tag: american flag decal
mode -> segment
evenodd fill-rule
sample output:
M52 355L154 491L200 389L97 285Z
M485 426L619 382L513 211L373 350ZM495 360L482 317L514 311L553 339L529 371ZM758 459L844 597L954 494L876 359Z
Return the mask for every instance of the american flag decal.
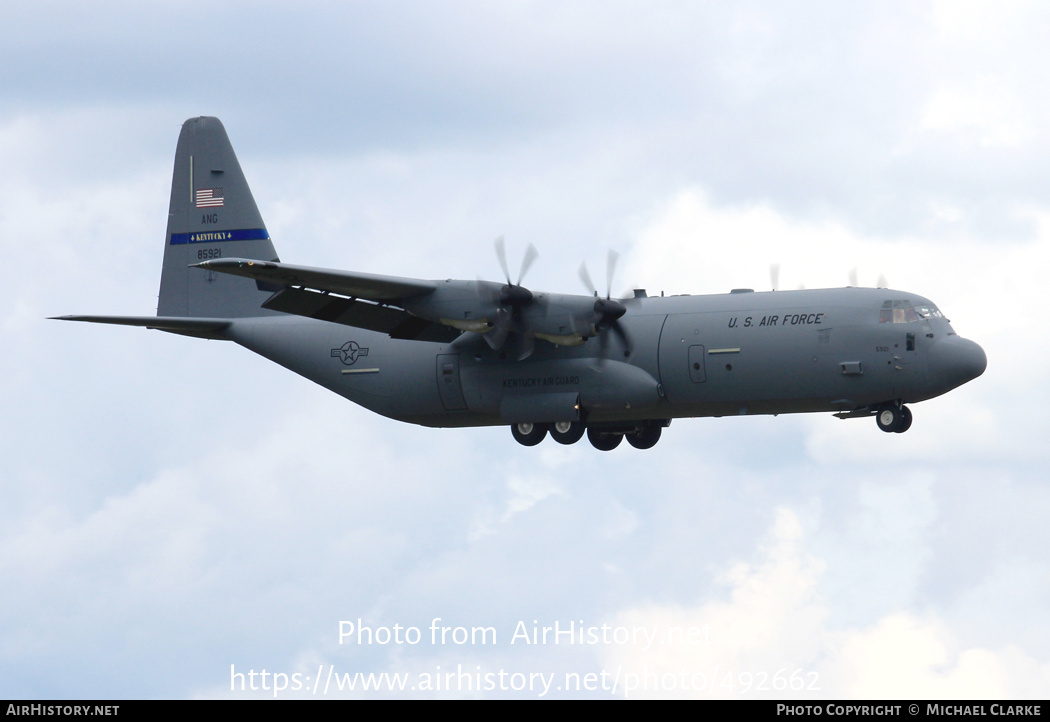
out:
M197 208L212 207L222 207L224 199L222 188L214 188L212 189L201 189L197 190L195 195Z

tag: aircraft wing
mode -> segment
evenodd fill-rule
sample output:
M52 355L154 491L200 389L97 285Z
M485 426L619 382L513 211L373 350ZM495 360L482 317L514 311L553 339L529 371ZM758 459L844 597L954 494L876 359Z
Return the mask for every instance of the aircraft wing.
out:
M399 306L405 300L435 292L437 284L431 281L292 265L283 263L234 258L225 258L194 264L197 268L250 278L280 289L262 305L267 309L389 334L393 338L449 343L461 334L457 329L412 315Z
M298 286L358 298L362 298L382 303L423 295L435 291L437 284L431 281L309 267L273 262L234 258L222 258L203 262L193 267L245 277L280 286Z

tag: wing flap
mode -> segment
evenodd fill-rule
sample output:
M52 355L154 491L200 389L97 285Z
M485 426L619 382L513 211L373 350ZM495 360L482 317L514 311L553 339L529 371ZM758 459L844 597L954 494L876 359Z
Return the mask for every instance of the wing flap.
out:
M297 287L286 287L269 298L262 306L267 309L365 329L389 334L393 338L447 343L458 337L461 332L453 328L413 316L401 309L361 300L341 297Z

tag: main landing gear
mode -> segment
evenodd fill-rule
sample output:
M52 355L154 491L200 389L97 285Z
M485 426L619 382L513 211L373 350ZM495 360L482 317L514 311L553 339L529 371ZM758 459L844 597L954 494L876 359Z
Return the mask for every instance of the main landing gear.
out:
M585 426L582 422L528 423L518 423L511 426L512 435L521 445L532 446L539 444L548 434L558 443L567 445L576 443L586 434L592 446L599 450L610 451L618 447L625 438L632 447L639 449L650 449L660 440L662 428L670 422L663 420L653 420L626 426L606 427Z
M514 439L524 446L534 446L540 443L544 439L548 432L548 428L546 424L535 423L519 423L512 425L511 429Z
M584 434L586 430L584 426L581 422L556 422L550 425L550 433L552 438L558 443L568 445L573 444L580 440Z
M906 431L910 428L912 421L912 414L909 408L901 404L894 404L881 407L876 414L876 421L879 428L883 431L889 433L902 433Z

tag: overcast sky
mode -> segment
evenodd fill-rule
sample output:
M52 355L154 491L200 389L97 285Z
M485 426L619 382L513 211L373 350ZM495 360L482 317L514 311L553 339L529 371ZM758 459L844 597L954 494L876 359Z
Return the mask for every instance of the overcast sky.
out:
M12 3L0 24L0 372L0 697L272 697L276 673L311 688L319 674L408 674L415 691L328 692L328 696L507 697L1045 697L1050 687L1050 489L1046 475L1047 336L1041 321L1050 262L1050 94L1045 2L596 2ZM608 248L622 254L615 287L688 294L770 287L769 264L780 264L780 288L846 286L850 273L931 298L989 357L985 375L943 397L916 405L908 434L882 434L871 419L840 421L828 415L676 420L653 450L517 445L506 428L433 430L381 419L237 346L136 329L45 321L63 313L154 314L173 156L181 122L199 114L222 118L283 261L402 276L499 279L492 239L505 233L512 268L531 241L542 253L526 280L533 289L579 293L581 259L601 278ZM527 643L514 632L557 625L663 634L581 644ZM341 620L379 630L418 628L418 644L339 638ZM432 642L432 619L440 626L495 629L494 643ZM419 689L453 670L497 689ZM598 690L559 690L566 674L596 675Z

